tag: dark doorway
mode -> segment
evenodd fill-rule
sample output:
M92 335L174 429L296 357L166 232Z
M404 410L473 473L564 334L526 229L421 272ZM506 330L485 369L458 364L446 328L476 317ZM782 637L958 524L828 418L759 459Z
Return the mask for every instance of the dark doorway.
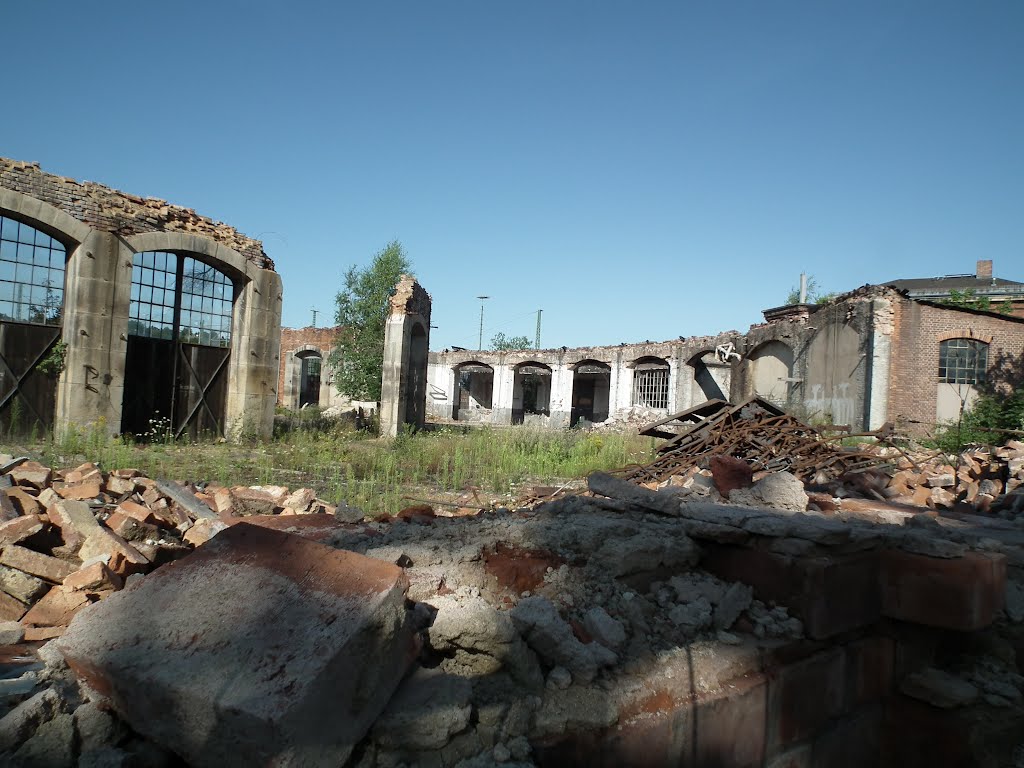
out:
M575 426L582 421L594 423L606 420L609 414L610 366L599 361L587 360L576 365L574 371L570 421L570 426Z
M133 277L121 432L146 439L219 437L224 435L234 287L231 279L213 267L186 255L164 252L137 253L133 262Z
M406 364L408 375L406 387L405 413L404 422L415 428L421 428L425 423L425 407L427 375L428 341L425 329L418 323L412 325L408 360Z
M299 408L308 405L319 406L320 396L322 359L320 355L314 352L308 352L302 354L301 361Z

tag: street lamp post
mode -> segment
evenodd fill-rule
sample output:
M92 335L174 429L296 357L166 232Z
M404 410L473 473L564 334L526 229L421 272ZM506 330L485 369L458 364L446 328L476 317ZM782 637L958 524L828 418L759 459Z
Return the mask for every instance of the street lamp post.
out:
M483 327L484 311L484 301L491 297L485 295L481 295L476 297L481 301L479 326L478 349L482 350Z

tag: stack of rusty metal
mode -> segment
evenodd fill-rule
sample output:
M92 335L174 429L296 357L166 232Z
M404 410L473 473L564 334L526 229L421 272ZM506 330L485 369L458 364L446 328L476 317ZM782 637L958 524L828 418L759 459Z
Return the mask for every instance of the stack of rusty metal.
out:
M706 466L711 456L723 455L745 460L756 471L788 471L806 482L822 483L848 473L874 466L887 461L883 456L854 448L844 448L817 429L806 424L767 401L756 396L736 405L716 398L648 425L640 430L640 434L667 439L658 449L660 457L645 466L633 465L618 471L619 476L638 483L662 482L695 466ZM883 429L871 435L884 438L887 432Z

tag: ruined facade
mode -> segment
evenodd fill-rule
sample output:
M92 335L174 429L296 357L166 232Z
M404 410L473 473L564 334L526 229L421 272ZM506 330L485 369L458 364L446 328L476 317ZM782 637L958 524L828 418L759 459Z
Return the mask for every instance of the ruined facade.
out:
M277 405L295 410L309 405L323 408L344 407L350 405L350 400L339 393L333 385L333 375L327 361L333 349L338 327L321 328L307 327L297 329L281 328L281 362L278 387Z
M282 285L260 243L229 226L160 200L133 196L90 182L80 182L43 172L37 164L0 158L0 425L10 434L95 426L109 433L237 436L270 434L277 391Z
M557 427L631 417L664 416L716 398L737 402L755 393L809 420L850 426L855 432L876 429L888 421L901 422L911 433L925 433L938 422L951 420L977 396L978 386L1020 366L1024 352L1024 320L995 313L962 309L911 299L891 288L866 286L825 305L797 305L765 310L766 321L743 334L733 331L710 337L692 337L668 342L553 350L527 350L508 352L446 351L430 354L427 408L431 420L503 424L526 423Z
M403 428L419 429L425 425L425 406L431 301L425 290L410 275L403 275L396 286L389 303L390 312L386 322L385 333L380 418L382 434L393 437Z

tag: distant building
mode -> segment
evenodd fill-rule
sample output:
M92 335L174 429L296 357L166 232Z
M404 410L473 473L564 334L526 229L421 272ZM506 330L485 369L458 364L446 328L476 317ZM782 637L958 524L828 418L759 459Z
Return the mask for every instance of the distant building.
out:
M993 277L993 260L977 260L975 274L961 274L924 278L903 279L890 281L884 284L904 293L911 299L941 301L948 299L952 291L971 292L976 298L988 298L990 302L990 310L998 312L1005 302L1009 302L1014 316L1024 318L1024 283L1001 278Z

